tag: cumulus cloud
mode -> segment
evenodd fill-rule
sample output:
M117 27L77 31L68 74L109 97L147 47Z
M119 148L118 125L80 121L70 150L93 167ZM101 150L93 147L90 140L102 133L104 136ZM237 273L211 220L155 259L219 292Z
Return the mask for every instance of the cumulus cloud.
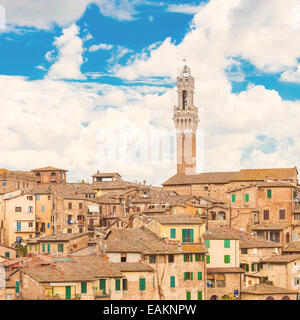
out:
M90 46L89 50L90 52L94 52L100 50L110 50L114 47L112 45L103 43L99 43L101 44L95 45Z
M192 14L192 15L196 14L199 10L200 6L193 5L189 4L171 4L173 5L168 5L167 10L169 12L179 13Z
M71 79L76 80L85 79L80 70L83 60L82 54L84 49L83 48L83 43L82 39L78 36L79 32L79 27L75 24L73 24L69 27L63 29L63 34L55 39L54 44L57 48L58 52L57 60L51 67L47 76L52 79Z

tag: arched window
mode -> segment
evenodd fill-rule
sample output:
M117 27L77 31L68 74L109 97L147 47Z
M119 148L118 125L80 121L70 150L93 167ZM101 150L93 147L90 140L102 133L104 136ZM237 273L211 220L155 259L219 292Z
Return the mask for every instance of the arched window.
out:
M40 176L40 173L38 172L37 171L36 176Z
M265 299L268 300L273 300L275 299L271 296L269 296Z
M52 178L54 176L56 176L56 174L57 173L53 172L51 174Z
M210 300L219 300L218 296L214 295L212 296L211 296Z
M215 277L213 275L209 274L207 276L207 287L210 288L214 288L215 286Z
M217 275L216 278L216 287L218 288L222 288L226 287L226 282L225 275L221 274L219 275Z
M182 93L182 104L184 110L187 105L187 92L184 90Z
M288 296L283 296L281 300L290 300L290 297Z

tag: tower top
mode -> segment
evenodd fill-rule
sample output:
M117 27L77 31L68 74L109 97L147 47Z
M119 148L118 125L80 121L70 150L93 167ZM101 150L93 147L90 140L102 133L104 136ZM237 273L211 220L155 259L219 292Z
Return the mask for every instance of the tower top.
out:
M186 65L185 64L181 70L180 76L181 78L186 77L191 77L191 72L190 68Z

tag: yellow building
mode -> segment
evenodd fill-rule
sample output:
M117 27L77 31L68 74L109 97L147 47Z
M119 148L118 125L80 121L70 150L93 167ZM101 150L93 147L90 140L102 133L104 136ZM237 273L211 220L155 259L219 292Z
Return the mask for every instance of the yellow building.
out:
M51 192L46 192L48 191L42 192L38 191L36 194L35 198L36 218L36 233L37 235L44 234L49 234L53 233L52 217L53 213L53 196Z

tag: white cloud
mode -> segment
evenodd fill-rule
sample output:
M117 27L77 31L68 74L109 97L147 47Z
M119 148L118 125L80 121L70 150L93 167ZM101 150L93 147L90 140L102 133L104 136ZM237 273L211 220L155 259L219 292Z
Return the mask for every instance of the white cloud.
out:
M180 13L191 14L193 15L200 11L200 6L193 5L189 4L170 4L172 5L168 5L167 10L169 12Z
M300 83L300 64L297 64L299 65L295 68L289 68L281 74L280 80L284 82L287 82Z
M51 67L47 76L52 79L75 79L79 80L81 79L85 79L80 70L80 68L83 62L82 54L83 52L83 43L82 39L78 36L79 32L79 28L76 24L73 24L69 27L63 29L63 34L55 39L54 44L57 48L58 54L57 60Z
M90 46L89 50L90 52L94 52L100 50L110 50L114 47L110 44L101 43L97 45L94 45Z

